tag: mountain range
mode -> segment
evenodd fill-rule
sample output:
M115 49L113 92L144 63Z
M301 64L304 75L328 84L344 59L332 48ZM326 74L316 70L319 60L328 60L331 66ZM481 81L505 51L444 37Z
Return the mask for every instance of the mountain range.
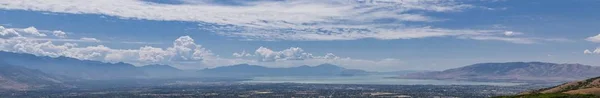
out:
M369 73L363 70L351 69L347 69L336 65L328 64L323 64L316 66L309 66L305 65L297 67L283 68L270 68L262 66L245 64L241 64L237 65L227 66L208 69L198 71L205 75L215 75L229 77L236 77L259 76L344 76L365 75Z
M97 61L82 60L66 57L51 57L37 56L30 54L25 54L0 51L0 89L12 89L16 90L60 86L70 86L67 82L79 81L102 80L163 79L200 79L219 78L246 79L254 77L289 76L350 76L363 75L386 74L405 74L394 78L425 79L433 79L475 81L512 82L540 83L551 82L561 82L577 80L600 76L600 67L578 64L562 64L538 62L519 62L497 63L482 63L441 71L415 72L408 74L401 72L391 72L387 73L377 72L369 72L357 69L349 69L331 64L323 64L315 66L309 66L305 65L301 66L285 68L271 68L258 65L241 64L196 70L181 70L168 65L148 65L139 67L126 63L109 63Z
M420 73L415 73L402 76L397 78L425 79L434 79L453 80L476 81L491 81L498 82L496 81L511 82L564 82L583 79L600 76L600 67L578 64L558 64L554 63L534 62L510 62L506 63L483 63L470 65L468 66L440 71Z
M98 61L82 60L66 57L55 57L57 58L42 56L38 56L30 54L26 54L7 52L0 52L0 61L4 62L11 65L24 67L31 69L40 70L41 72L70 77L74 78L87 80L90 79L95 79L99 80L104 79L123 79L144 77L146 74L141 70L134 66L130 64L124 63L107 63Z
M65 86L64 82L82 81L111 80L151 79L180 79L222 77L241 78L239 77L247 78L261 76L335 76L339 75L343 76L364 75L369 74L365 70L349 69L330 64L324 64L316 66L303 66L287 68L270 68L257 65L239 64L240 65L225 66L194 71L186 70L181 70L168 65L148 65L139 67L126 63L109 63L97 61L86 60L82 60L66 57L54 57L38 56L29 54L6 52L0 51L0 89L27 89L39 87L46 87L56 85L60 85Z
M0 62L0 90L4 89L21 90L25 90L46 87L52 87L65 86L62 84L64 79L65 78L52 75L49 75L38 70L27 69L27 68L16 66L9 65L5 63Z

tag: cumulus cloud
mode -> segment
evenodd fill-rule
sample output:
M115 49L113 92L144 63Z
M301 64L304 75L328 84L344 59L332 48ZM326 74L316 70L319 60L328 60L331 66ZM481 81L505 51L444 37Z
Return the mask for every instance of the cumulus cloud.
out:
M67 34L65 32L61 31L53 31L52 33L55 37L62 38L66 38L67 36Z
M592 54L592 53L589 49L585 49L587 50L584 50L584 54Z
M598 35L586 38L587 41L593 42L600 43L600 34L598 34Z
M298 47L292 47L283 50L277 51L264 47L260 47L252 54L244 51L239 53L234 53L234 57L245 58L255 58L251 61L246 61L242 62L251 64L262 65L270 67L289 67L303 65L317 65L326 63L339 65L348 68L370 70L374 71L377 70L381 71L382 69L389 68L399 68L404 62L398 59L390 58L381 59L377 60L357 59L346 57L339 57L332 53L327 53L324 55L314 55L311 53L305 52L302 48Z
M0 38L7 38L18 37L22 36L14 29L8 28L8 29L2 26L0 26Z
M401 64L401 60L395 59L369 60L359 59L342 58L330 53L320 56L316 56L310 53L304 52L302 48L294 47L279 51L275 51L261 46L254 54L246 53L237 53L244 54L241 58L221 58L212 53L210 50L204 48L197 44L188 36L182 36L174 41L172 47L162 48L147 46L141 47L137 49L117 49L102 45L82 46L75 43L66 43L60 44L49 41L32 40L25 37L18 37L7 39L0 39L0 51L4 51L22 53L27 53L42 56L49 56L54 57L63 56L87 60L93 60L109 62L126 62L140 65L153 64L167 64L186 69L196 69L221 66L246 63L262 65L272 67L280 67L306 65L317 65L326 63L336 64L345 67L372 70L384 67L392 67ZM242 57L257 58L255 59L247 59Z
M351 40L371 38L385 40L436 37L454 37L487 35L491 33L505 33L509 35L513 35L518 33L509 33L501 31L488 30L451 29L428 27L410 26L404 22L435 22L440 20L425 13L444 13L459 12L467 9L479 7L450 0L284 0L234 1L235 4L216 4L210 0L204 0L191 2L186 0L180 4L166 4L150 2L142 0L26 0L9 1L0 1L0 9L41 11L76 14L100 14L124 18L173 21L185 21L198 22L201 29L214 32L223 36L234 37L249 40L298 40L302 41L323 40Z
M594 50L593 51L588 49L584 50L584 54L600 54L600 48L597 48Z
M243 51L239 53L233 53L234 56L240 58L221 58L213 53L209 50L196 43L194 39L189 36L182 36L174 40L172 46L164 48L149 46L144 46L139 48L129 49L117 49L102 45L93 45L85 46L76 43L81 42L87 42L80 39L50 39L42 37L38 37L20 36L19 34L24 33L24 30L16 28L5 28L0 26L3 36L0 40L0 51L34 54L40 56L47 56L54 57L63 56L87 60L93 60L109 62L125 62L139 65L152 64L167 64L186 69L196 69L246 63L262 65L273 67L297 66L302 65L317 65L325 63L335 64L349 68L370 69L389 67L400 64L401 60L395 59L369 60L359 59L343 58L331 53L327 53L324 55L316 55L306 52L302 48L294 47L278 51L273 50L265 47L259 47L255 52L249 52ZM5 37L9 34L15 35L13 37ZM55 41L65 41L56 44Z
M326 55L322 56L316 56L311 53L303 52L305 51L301 48L297 47L290 47L290 48L279 51L274 51L268 48L264 47L259 47L254 53L254 54L247 53L244 51L240 53L234 53L233 56L236 57L256 57L257 61L266 62L282 61L289 60L296 60L317 59L339 59L341 58L337 56L332 53L327 53Z
M236 52L234 53L233 54L234 57L245 57L254 56L252 54L247 52L245 50L239 53Z
M42 36L40 37L48 36L45 34L41 33L34 27L29 27L24 29L23 28L24 33L29 34L35 36Z
M59 44L54 43L50 40L41 40L34 38L22 37L0 38L0 50L3 51L34 54L40 56L48 56L55 57L62 56L71 57L79 59L92 60L115 62L146 63L166 63L178 61L201 61L207 58L212 58L215 56L208 50L195 43L191 37L187 36L181 36L173 42L173 46L166 48L159 48L148 46L141 47L138 49L115 49L103 45L81 46L79 44L66 42L67 43ZM83 38L80 40L97 41L97 39L91 38Z
M34 27L20 28L9 28L2 26L0 26L0 38L5 38L5 39L9 38L18 37L24 37L35 38L39 40L44 40L42 39L49 40L54 40L51 38L66 38L67 36L67 34L65 32L61 31L52 31L52 32L45 30L38 30L38 29ZM68 39L62 39L60 40L67 41L76 41L78 40ZM54 35L53 37L52 37L45 35L48 33Z
M260 47L256 50L255 54L260 57L260 61L266 61L285 60L302 60L310 58L312 58L312 54L308 53L305 53L303 49L296 47L291 47L291 48L280 51L274 51L270 49L264 47Z
M174 41L173 46L173 47L168 48L167 51L171 51L175 53L176 54L174 60L201 60L205 57L211 56L213 55L211 51L204 48L200 45L196 44L192 38L188 36L182 36Z
M73 42L102 42L96 38L84 37L77 39L55 39L43 37L40 38L36 36L21 36L21 34L35 34L40 33L35 27L31 27L23 29L11 28L5 28L0 26L1 33L3 37L0 40L0 50L12 52L27 53L43 56L53 56L51 57L64 56L88 60L111 61L139 62L142 63L164 63L172 61L201 61L205 58L213 56L212 52L195 43L191 37L187 36L182 36L178 38L173 42L173 46L166 48L158 48L150 46L145 46L138 49L114 49L103 45L89 46L81 46L76 43L70 43ZM67 37L66 33L59 31L53 31L52 33L58 37ZM64 41L64 44L56 44L52 41Z

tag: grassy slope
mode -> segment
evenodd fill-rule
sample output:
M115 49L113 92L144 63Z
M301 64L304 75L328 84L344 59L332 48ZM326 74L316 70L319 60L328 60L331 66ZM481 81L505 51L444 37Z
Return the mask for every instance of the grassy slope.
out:
M567 94L557 93L553 93L551 94L536 94L522 95L510 96L506 96L492 97L495 98L600 98L600 96L593 95L589 94L584 95L582 94Z

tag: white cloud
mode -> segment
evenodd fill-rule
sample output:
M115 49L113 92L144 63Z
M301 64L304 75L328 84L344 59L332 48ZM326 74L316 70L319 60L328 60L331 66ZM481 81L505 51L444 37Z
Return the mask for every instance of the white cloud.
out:
M592 51L593 50L586 49L584 52L584 54L600 54L600 48L596 48L596 49Z
M66 38L67 36L67 34L65 32L61 31L53 31L52 33L55 37L62 38Z
M324 56L323 56L319 58L326 59L339 59L341 58L332 53L328 53Z
M298 47L291 47L291 48L280 51L274 51L270 49L263 47L259 47L255 52L255 53L260 59L258 60L263 61L267 61L286 60L302 60L312 58L312 54L308 53L305 53L304 50Z
M0 38L4 38L23 37L36 38L42 40L40 39L50 40L54 40L50 38L52 37L47 36L45 33L49 33L55 36L53 37L55 38L66 38L67 36L67 34L65 32L61 31L52 31L52 32L45 30L38 30L38 29L34 27L22 28L8 28L1 26L0 27ZM68 39L61 39L65 41L70 40ZM76 40L70 39L71 40L75 41Z
M519 32L509 31L505 31L504 34L506 36L512 36L521 35L524 33Z
M367 1L359 0L334 0L324 1L320 0L282 1L254 1L238 2L246 4L243 6L234 6L218 4L211 4L211 2L205 2L190 4L175 5L150 3L139 0L56 0L50 1L46 0L23 0L19 1L0 1L1 9L15 9L66 13L81 14L102 14L127 18L131 18L155 20L165 20L205 22L211 23L253 26L273 26L280 27L277 24L286 24L283 22L288 22L293 24L325 21L330 18L345 19L356 17L367 17L368 15L363 13L377 13L375 17L398 18L402 20L421 20L416 16L405 12L410 10L415 10L439 12L446 12L459 11L463 9L472 7L472 5L462 4L456 2L445 0L403 0L399 1L395 0L371 0ZM265 24L261 22L279 22L274 24ZM390 10L379 10L383 8L389 8Z
M93 60L109 62L123 62L132 63L137 65L156 64L167 64L186 69L198 69L245 63L263 65L271 67L280 67L306 65L317 65L325 63L337 64L344 67L370 70L374 70L382 68L393 68L402 63L399 59L394 59L370 60L345 58L337 56L332 53L327 53L321 56L306 52L301 48L297 47L293 47L279 51L274 51L265 47L261 47L252 53L244 51L240 53L233 53L237 58L221 58L202 46L195 43L194 39L188 36L181 36L174 41L172 46L164 48L145 46L135 49L117 49L102 45L97 45L83 46L74 42L88 42L81 39L89 40L94 38L70 39L53 39L45 37L39 37L17 36L15 37L4 37L0 38L0 51L4 51L22 53L27 53L42 56L47 56L54 57L63 56L87 60ZM5 28L0 26L3 35L8 31L12 32L17 35L25 31L15 28ZM56 41L63 41L60 43L53 43Z
M30 27L23 29L24 32L23 33L29 34L35 36L39 36L43 37L48 35L41 33L34 27Z
M341 58L331 53L327 53L326 55L322 56L315 56L311 53L303 52L305 51L301 48L297 47L290 47L289 49L285 49L280 51L274 51L268 48L264 47L260 47L252 54L247 53L244 51L240 53L233 53L234 57L256 57L257 61L264 62L284 61L287 60L296 60L317 59L339 59Z
M141 47L138 49L115 49L103 45L81 46L79 44L67 42L60 44L52 43L53 39L45 39L25 37L20 37L0 38L0 51L4 51L22 53L27 53L42 56L49 56L53 57L64 56L80 59L113 62L126 62L140 64L160 63L169 64L173 62L192 61L196 61L201 62L206 59L211 59L216 58L210 51L196 44L192 38L188 36L182 36L174 41L172 47L164 48L159 48L148 46ZM98 41L96 38L80 38L84 41ZM17 31L16 35L23 32ZM73 40L71 39L58 39L61 40ZM5 28L0 28L1 29L7 29Z
M18 37L22 36L14 29L8 28L9 29L2 27L4 26L0 26L0 38L7 38Z
M0 9L13 9L79 14L101 14L125 18L172 21L185 21L198 22L202 28L228 37L237 37L249 40L298 40L302 41L321 40L352 40L370 38L385 40L422 38L433 37L490 35L487 33L504 33L503 31L487 30L450 29L440 28L408 26L405 22L434 22L440 20L425 13L458 12L471 8L478 8L473 5L465 4L451 0L295 0L273 1L234 1L244 6L216 4L210 1L186 1L182 4L166 4L152 3L140 0L29 0L9 1L0 1Z
M94 42L101 42L101 41L95 38L83 37L79 39L83 41Z
M303 65L317 65L326 63L335 64L346 68L359 69L374 71L392 71L390 70L383 70L389 68L399 68L405 66L402 66L404 62L398 59L389 58L377 60L354 59L347 57L341 57L337 56L332 53L326 53L326 55L318 56L311 53L305 52L302 48L296 47L291 47L287 49L276 51L263 47L259 47L254 54L245 53L245 52L238 53L234 53L234 57L245 58L254 58L254 61L244 61L241 63L246 63L266 66L269 67L291 67Z
M83 46L73 43L68 43L58 44L51 41L34 40L24 37L16 37L8 39L0 39L0 51L4 51L22 53L27 53L42 56L50 56L52 57L63 56L87 60L93 60L109 62L125 62L139 65L154 64L167 64L186 69L197 69L221 66L246 63L251 64L257 64L272 67L284 67L304 65L316 65L326 63L336 64L344 67L371 70L376 70L382 68L394 68L403 63L397 59L368 60L345 58L339 57L331 53L321 56L316 56L310 53L304 52L302 48L294 47L279 51L274 51L267 48L261 47L253 54L246 53L243 57L255 57L259 59L221 58L214 54L209 50L204 48L199 45L195 44L193 39L188 36L183 36L173 41L173 46L165 48L161 48L149 46L140 47L139 49L116 49L101 45Z
M233 56L236 57L242 57L255 56L253 55L249 53L248 54L245 50L239 53L235 52L237 53L233 53Z
M600 34L598 34L598 35L586 38L587 41L593 42L600 43Z
M584 54L592 54L592 53L589 49L585 49L587 50L584 50Z
M533 44L538 42L536 41L541 41L544 39L536 40L538 39L528 38L509 38L505 37L489 36L474 36L472 37L468 37L468 39L481 40L489 40L504 41L513 43L522 44Z
M211 51L204 48L197 44L196 45L194 41L191 37L187 36L182 36L174 41L173 46L173 47L168 48L167 51L171 51L175 53L176 54L173 60L184 60L182 61L189 60L202 60L204 57L213 56L212 52Z

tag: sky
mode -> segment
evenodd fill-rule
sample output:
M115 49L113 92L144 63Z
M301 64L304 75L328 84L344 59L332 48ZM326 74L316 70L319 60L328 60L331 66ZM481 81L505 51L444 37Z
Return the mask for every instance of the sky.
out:
M291 67L305 65L314 66L326 63L335 64L347 68L374 71L427 70L440 70L487 62L522 62L537 61L557 63L576 63L596 66L600 66L600 1L596 0L0 0L0 50L5 51L55 57L63 56L86 60L94 60L113 63L124 62L140 66L152 64L166 64L182 69L192 70L239 64L252 64L270 67Z

